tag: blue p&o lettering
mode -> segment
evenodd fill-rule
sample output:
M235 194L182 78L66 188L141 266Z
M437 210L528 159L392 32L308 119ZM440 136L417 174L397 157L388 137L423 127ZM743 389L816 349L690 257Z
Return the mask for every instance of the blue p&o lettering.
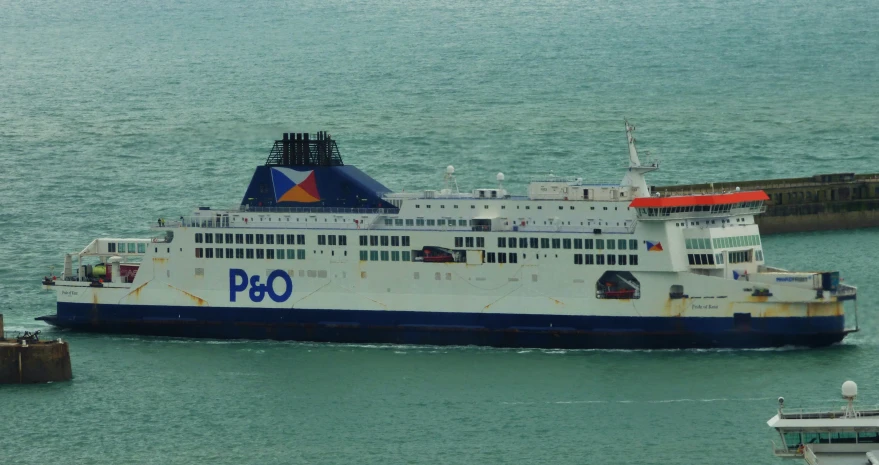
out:
M289 274L282 270L274 270L268 276L265 284L262 284L260 275L254 275L248 278L247 274L244 270L238 269L230 269L230 301L235 302L238 293L246 290L250 287L248 294L252 302L262 302L267 294L275 302L284 302L292 295L293 285ZM279 295L274 288L274 284L277 279L284 281L285 287L283 292Z

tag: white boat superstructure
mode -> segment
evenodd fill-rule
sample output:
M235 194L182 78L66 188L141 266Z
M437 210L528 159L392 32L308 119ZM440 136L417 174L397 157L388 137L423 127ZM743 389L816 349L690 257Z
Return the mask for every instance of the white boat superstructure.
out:
M784 398L779 398L778 413L766 423L778 432L780 441L773 441L773 451L777 457L800 459L811 465L879 465L879 408L859 410L854 407L854 401L857 395L857 385L852 381L846 381L842 387L842 394L847 404L836 410L784 410Z

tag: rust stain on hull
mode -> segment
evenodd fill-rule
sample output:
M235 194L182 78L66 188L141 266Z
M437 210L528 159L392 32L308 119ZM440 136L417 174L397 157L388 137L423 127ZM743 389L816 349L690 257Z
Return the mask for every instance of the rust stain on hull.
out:
M166 283L167 286L178 291L182 293L188 297L195 302L197 306L207 306L209 302L197 296Z

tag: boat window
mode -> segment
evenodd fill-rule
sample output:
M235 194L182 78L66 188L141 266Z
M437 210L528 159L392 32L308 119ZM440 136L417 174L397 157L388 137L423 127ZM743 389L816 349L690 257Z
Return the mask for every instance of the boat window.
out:
M584 264L589 265L595 264L594 263L594 256L591 254L584 254Z
M395 226L403 226L404 222L403 219L399 219L399 218L394 220Z
M414 220L412 219L406 219L405 221L405 225L408 226L414 226Z
M367 246L368 239L366 235L361 235L359 239L359 242L360 246Z
M475 247L474 246L474 238L472 237L466 237L465 240L466 247L471 248Z
M563 248L566 249L571 249L571 239L563 239Z
M495 263L496 261L494 252L489 252L487 253L486 254L486 262L489 263Z
M582 265L583 263L583 255L581 254L574 254L574 264L578 265Z
M638 265L638 255L629 255L629 264L632 265Z
M595 240L596 244L595 248L598 249L604 249L604 239L597 239Z
M594 240L592 239L585 239L584 242L584 248L587 249L593 249L594 247Z
M611 254L610 254L608 255L607 256L607 264L610 265L616 265L616 256Z
M370 260L373 261L378 261L378 251L377 251L374 250L370 251Z
M609 239L608 241L607 239L607 249L610 250L615 250L616 246L615 242L613 239Z
M391 239L391 246L395 246L395 247L400 245L399 237L397 236L392 236Z
M256 234L256 244L263 244L264 242L264 238L263 234Z
M528 239L526 238L520 238L519 241L519 248L528 248Z
M555 249L559 249L561 246L561 240L556 238L553 238L552 241L552 248Z
M127 249L128 253L136 253L136 244L134 243L127 243Z
M626 250L626 240L624 239L620 239L616 242L618 242L618 250Z
M627 259L626 255L618 255L618 264L621 265L627 265Z
M596 254L596 264L600 265L604 265L604 255L600 254Z
M328 238L328 245L332 245L330 246L336 245L336 236L334 235L329 235ZM271 236L267 236L267 241L268 239Z
M573 245L574 249L582 249L583 247L583 240L581 239L574 239L573 241Z
M404 261L411 261L411 253L408 251L402 251L401 254L401 260Z
M423 226L425 225L425 221L423 218L419 218L417 219L416 220L416 226Z
M305 250L303 249L297 249L297 259L305 259Z
M477 237L476 240L476 247L481 248L485 247L484 238L485 237Z
M372 235L369 240L370 242L370 246L378 246L378 236L374 235Z
M496 245L500 248L505 248L506 246L506 238L504 237L498 237L498 245Z
M137 253L146 253L146 244L144 243L138 243L137 246Z
M367 261L368 259L368 251L364 250L361 250L359 253L360 257L358 258L362 261Z
M879 433L875 432L858 432L858 443L875 443L879 442Z
M410 244L410 240L409 236L401 236L402 246L409 246Z
M398 251L392 251L391 254L391 261L399 261L400 259L400 252Z
M389 251L380 251L381 261L389 261Z
M530 238L529 240L529 244L530 248L535 248L533 249L539 248L538 245L538 238Z
M389 244L389 240L388 236L381 236L381 245L385 247L387 247Z

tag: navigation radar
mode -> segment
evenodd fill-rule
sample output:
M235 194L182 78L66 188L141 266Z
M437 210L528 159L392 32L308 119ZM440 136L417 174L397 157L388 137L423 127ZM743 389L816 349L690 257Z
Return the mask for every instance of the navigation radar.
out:
M499 182L503 182L505 178L503 173L501 172L499 172L496 177L497 181Z
M452 165L448 165L446 169L446 173L450 175L454 174L455 170L455 169Z
M847 399L854 399L857 395L857 386L855 382L848 380L842 384L842 396Z

